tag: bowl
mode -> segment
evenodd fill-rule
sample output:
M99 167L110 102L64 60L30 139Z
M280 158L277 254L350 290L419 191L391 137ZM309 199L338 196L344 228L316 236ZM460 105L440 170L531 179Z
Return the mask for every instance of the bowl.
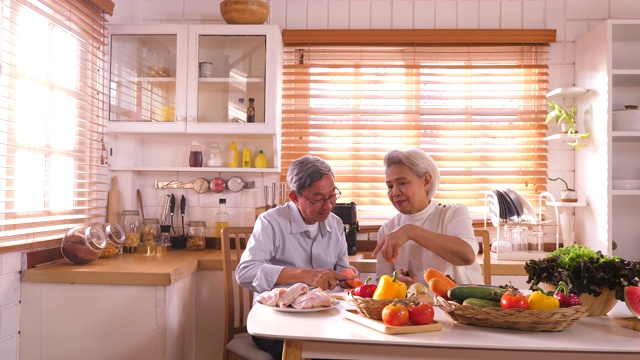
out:
M227 24L262 24L267 20L269 13L269 4L260 0L225 0L220 3L220 11L223 18Z

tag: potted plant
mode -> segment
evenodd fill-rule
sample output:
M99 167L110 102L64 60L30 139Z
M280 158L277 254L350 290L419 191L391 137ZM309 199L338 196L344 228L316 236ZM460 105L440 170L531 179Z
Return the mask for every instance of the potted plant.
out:
M551 181L555 181L559 180L563 182L565 186L565 189L561 191L561 201L564 202L577 202L578 200L577 191L574 189L569 187L567 182L563 179L561 177L553 178L553 179L547 176L547 179Z
M561 280L566 283L570 292L579 296L582 303L589 308L589 315L603 315L610 311L618 300L624 301L624 288L628 286L638 286L640 274L640 261L627 261L617 256L608 256L582 245L576 244L570 246L557 249L540 260L530 260L524 264L524 268L528 275L527 283L531 284L531 290L543 283L557 286Z
M549 123L550 121L555 119L556 124L560 125L563 132L565 132L574 141L566 143L578 151L582 147L588 146L579 140L588 138L591 134L588 132L582 134L578 132L575 117L577 114L577 104L573 105L570 110L567 110L552 100L548 104L551 110L546 117L545 123Z

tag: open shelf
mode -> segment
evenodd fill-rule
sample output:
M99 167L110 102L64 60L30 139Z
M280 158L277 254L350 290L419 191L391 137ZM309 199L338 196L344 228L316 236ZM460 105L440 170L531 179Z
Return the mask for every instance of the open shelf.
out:
M574 98L585 94L589 91L587 89L580 87L566 87L562 88L558 88L551 91L546 94L547 99L571 98Z

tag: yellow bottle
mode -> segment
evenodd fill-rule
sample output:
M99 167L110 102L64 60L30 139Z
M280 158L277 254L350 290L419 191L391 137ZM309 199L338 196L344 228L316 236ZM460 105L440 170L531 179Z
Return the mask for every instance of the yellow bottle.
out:
M258 155L256 156L255 161L255 167L258 168L267 168L268 164L268 162L267 157L263 154L263 150L260 150Z
M244 149L243 150L243 154L242 158L243 168L250 168L251 166L251 149L247 148L246 148Z
M238 150L235 141L232 141L227 152L227 167L235 168L239 167Z

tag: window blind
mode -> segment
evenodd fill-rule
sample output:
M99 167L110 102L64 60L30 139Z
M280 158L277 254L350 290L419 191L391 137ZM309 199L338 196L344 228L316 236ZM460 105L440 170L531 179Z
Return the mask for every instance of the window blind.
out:
M442 181L434 199L444 203L464 203L476 217L484 213L484 193L493 189L509 187L523 193L537 193L546 190L547 146L545 139L546 93L548 89L548 42L555 38L555 31L542 30L537 33L512 31L399 30L289 31L283 31L284 44L282 147L282 181L291 162L302 155L311 154L324 158L331 164L336 176L336 184L342 192L341 202L356 202L360 218L371 219L388 218L397 212L387 199L383 162L384 155L390 150L417 147L431 155L440 167Z
M73 1L69 0L5 0L0 4L1 42L0 64L2 71L0 79L0 193L0 246L19 249L41 246L57 241L71 228L77 224L95 222L104 217L106 211L104 126L106 105L105 12L113 13L113 2L106 0Z

